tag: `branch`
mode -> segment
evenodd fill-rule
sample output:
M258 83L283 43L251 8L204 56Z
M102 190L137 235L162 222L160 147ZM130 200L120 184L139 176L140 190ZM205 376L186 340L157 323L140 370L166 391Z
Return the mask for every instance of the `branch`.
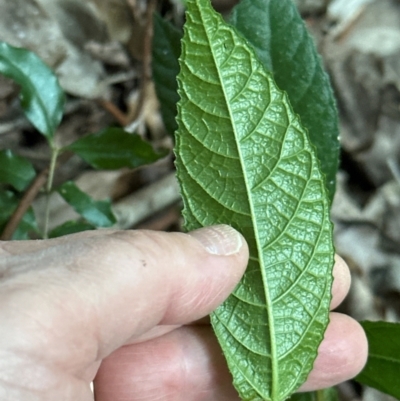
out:
M49 172L49 168L46 168L38 175L24 194L21 199L19 204L7 223L0 237L0 240L6 241L11 240L14 233L22 219L24 215L27 211L43 186L46 184Z

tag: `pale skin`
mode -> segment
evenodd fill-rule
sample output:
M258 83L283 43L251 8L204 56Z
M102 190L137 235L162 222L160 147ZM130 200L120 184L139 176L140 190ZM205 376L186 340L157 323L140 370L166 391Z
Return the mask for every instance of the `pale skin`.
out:
M246 266L248 255L247 245L241 236L227 226L217 226L189 234L142 231L98 231L82 233L51 240L0 243L0 400L27 401L88 401L94 399L89 385L94 379L95 401L234 401L239 400L231 384L231 378L212 331L204 318L226 298L241 278ZM331 320L312 372L301 390L307 391L331 386L356 375L365 363L367 351L365 335L359 324L349 317L331 311ZM341 258L336 258L334 274L332 309L342 301L349 289L350 279L348 268Z

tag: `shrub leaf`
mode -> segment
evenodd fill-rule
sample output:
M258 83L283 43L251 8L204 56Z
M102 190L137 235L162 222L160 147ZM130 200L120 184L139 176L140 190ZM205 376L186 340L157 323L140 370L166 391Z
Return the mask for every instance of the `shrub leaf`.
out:
M0 232L2 232L8 221L15 210L18 207L20 200L13 192L9 191L0 191ZM39 231L34 213L32 208L30 207L24 215L12 237L12 240L22 240L29 239L29 233L34 232L38 233Z
M125 167L135 168L147 164L152 163L165 156L168 151L155 152L151 145L136 134L130 134L121 128L114 127L107 128L97 133L86 136L76 141L66 148L72 151L81 157L94 168L99 169L113 170Z
M322 171L326 177L326 183L331 200L335 191L335 176L338 168L339 152L339 134L337 110L329 78L324 70L321 59L317 52L313 39L310 35L293 1L271 0L242 0L234 9L230 21L251 44L267 69L272 72L277 85L287 93L295 113L299 114L302 124L308 131L312 142L316 148Z
M154 14L154 32L152 50L152 61L153 75L157 96L160 102L160 106L161 112L166 129L169 134L173 135L177 128L176 117L176 104L179 99L177 92L177 83L176 78L179 72L179 64L178 59L181 51L180 42L182 35L181 31L176 28L170 23L162 18L159 14Z
M232 374L235 386L243 400L284 400L305 381L311 369L328 322L333 262L332 229L329 219L329 202L319 164L306 132L290 105L286 94L280 90L245 40L214 11L207 0L189 0L178 80L180 100L178 104L178 129L176 139L177 170L184 202L184 216L187 230L219 223L230 224L244 234L250 249L250 261L244 277L228 300L211 315L212 323Z
M58 192L64 199L67 203L71 205L75 211L96 227L111 227L116 221L111 209L111 203L108 201L95 201L88 195L79 189L76 184L70 181L66 181L63 185L59 187Z
M0 182L9 184L19 191L23 191L29 184L32 181L36 174L34 169L31 163L26 159L20 156L15 155L11 150L2 150L0 153Z
M59 226L55 227L49 234L49 238L54 238L72 234L84 231L93 230L97 227L91 224L81 220L72 220L64 223Z
M399 381L400 361L400 324L379 321L375 322L365 321L361 323L367 336L369 347L368 358L367 363L363 370L355 379L361 383L374 388L391 395L400 400L400 385Z
M0 42L0 73L12 79L21 86L21 92L20 97L22 107L27 117L36 128L51 142L55 131L61 121L65 99L64 93L60 86L56 77L53 73L38 56L27 50L11 46L4 42Z

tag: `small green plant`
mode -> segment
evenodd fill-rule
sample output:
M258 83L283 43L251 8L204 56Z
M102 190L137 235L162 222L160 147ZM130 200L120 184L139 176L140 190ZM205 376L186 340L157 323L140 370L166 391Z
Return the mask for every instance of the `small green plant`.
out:
M21 86L20 100L26 116L35 127L47 140L51 154L50 166L38 176L29 161L14 154L9 150L0 150L0 181L3 185L3 189L0 193L0 230L2 239L27 239L32 233L42 238L55 237L85 230L112 226L116 221L111 209L110 201L96 201L82 191L72 182L66 182L57 188L53 188L54 174L59 160L68 153L78 155L95 169L113 170L125 167L134 168L151 163L165 156L165 152L155 152L149 143L142 140L140 136L126 132L121 128L109 128L97 133L85 136L65 147L59 147L57 143L56 130L62 120L65 96L53 72L33 53L26 50L13 47L5 43L0 43L0 73L12 79ZM48 199L52 191L56 190L81 217L78 221L69 221L49 232L48 228L49 216L49 205L46 209L45 225L43 232L39 232L33 212L30 206L33 199L44 184Z
M329 209L334 193L339 148L337 114L330 84L310 36L291 0L243 0L234 8L228 24L211 7L208 0L187 0L188 11L184 34L156 15L153 51L153 73L166 127L171 134L176 131L176 164L183 197L186 229L226 222L241 231L248 241L251 255L248 268L241 282L225 303L212 314L211 320L233 376L233 382L243 400L250 401L262 400L333 401L338 399L334 389L291 395L307 379L328 322L333 260L332 229L329 219ZM119 128L110 128L84 137L65 147L58 147L56 131L62 117L65 96L52 72L31 52L0 43L0 72L21 85L21 104L29 120L47 140L52 157L49 168L37 175L30 162L6 150L0 150L0 227L3 239L27 239L32 234L46 238L94 228L111 226L115 221L108 201L95 201L69 181L53 189L53 178L59 160L70 152L80 156L95 169L133 168L153 162L166 154L156 152L142 139ZM399 398L398 370L400 363L400 325L382 322L363 322L371 347L367 366L356 379ZM52 231L39 232L30 203L44 182L47 195L56 190L80 215L82 219L65 223Z

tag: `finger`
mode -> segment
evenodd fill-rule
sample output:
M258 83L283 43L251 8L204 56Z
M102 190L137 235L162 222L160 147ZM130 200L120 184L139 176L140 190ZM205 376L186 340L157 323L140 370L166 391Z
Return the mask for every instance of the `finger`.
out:
M190 401L239 400L231 385L232 381L219 346L211 328L204 326L192 326L178 329L164 336L146 343L127 346L120 349L104 360L95 379L96 401L120 401L128 399L132 401L145 401L159 400L162 393L165 399ZM358 323L346 316L331 312L331 322L319 350L319 355L307 381L302 387L302 391L308 391L333 385L350 378L357 374L365 363L367 350L365 335Z
M49 248L59 244L66 243L72 240L77 241L81 238L84 240L91 237L109 235L114 233L119 230L109 229L102 229L100 230L90 230L86 231L63 236L46 240L40 240L18 241L17 240L11 241L0 241L0 255L6 254L11 255L16 255L24 253L37 251L43 249Z
M312 391L318 389L330 387L344 381L352 378L360 372L366 363L368 348L367 340L364 331L357 321L346 315L334 312L330 313L330 323L325 334L324 339L319 348L317 358L314 364L314 368L310 374L305 384L301 387L300 391Z
M198 319L215 309L231 292L243 273L248 257L247 245L239 234L227 226L219 226L200 230L191 234L152 232L115 232L110 235L82 236L74 237L50 247L27 255L5 257L6 262L23 272L0 281L0 326L16 328L9 332L5 341L17 347L27 347L42 357L62 364L71 363L68 368L77 369L91 359L101 359L133 337L141 335L157 325L178 325ZM25 333L28 329L33 335L28 344L24 343L23 336L15 333ZM60 343L65 351L60 353Z
M335 309L344 299L347 295L350 288L351 282L351 277L349 269L347 265L343 259L339 256L335 254L335 264L333 270L333 276L334 278L332 288L332 299L330 307L331 309Z
M137 401L169 400L180 401L236 401L240 400L232 385L232 378L229 372L211 327L203 326L180 327L181 328L166 335L145 343L126 346L121 348L104 360L99 370L94 383L96 401L120 401L124 400Z

